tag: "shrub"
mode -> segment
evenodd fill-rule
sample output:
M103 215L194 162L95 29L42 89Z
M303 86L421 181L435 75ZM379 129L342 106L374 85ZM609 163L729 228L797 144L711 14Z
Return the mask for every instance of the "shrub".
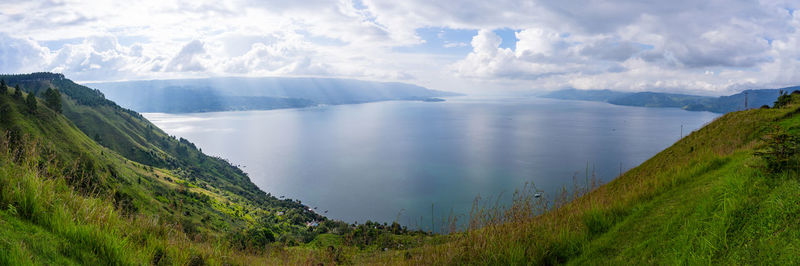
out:
M228 239L232 246L237 249L242 250L250 249L251 250L256 250L265 248L269 244L275 242L276 239L273 233L270 229L263 227L258 227L256 228L252 228L245 231L236 231L228 235Z
M266 228L257 228L251 229L247 232L248 239L252 246L259 248L264 248L270 243L274 242L275 238L273 232Z
M800 138L787 132L780 127L776 126L771 133L765 135L763 139L765 143L765 149L754 153L766 162L765 169L770 173L778 173L790 170L797 170L800 160L798 160L798 154L800 154Z
M116 191L113 195L114 203L115 207L125 216L129 216L136 213L138 209L134 203L134 199L128 194L124 192Z

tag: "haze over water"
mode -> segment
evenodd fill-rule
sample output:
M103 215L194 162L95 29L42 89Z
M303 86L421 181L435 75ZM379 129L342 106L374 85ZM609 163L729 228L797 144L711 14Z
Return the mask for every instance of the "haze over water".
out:
M415 228L423 216L422 229L430 228L431 203L434 205L437 223L451 213L467 215L477 195L487 198L502 195L507 199L527 182L534 182L537 187L550 195L563 186L572 187L574 174L582 181L587 162L601 180L608 181L619 175L621 163L624 170L634 167L680 139L681 124L685 135L717 117L714 113L685 111L673 108L647 108L616 106L604 103L533 98L485 98L455 97L439 103L401 101L280 110L179 114L147 113L143 115L170 134L190 140L206 153L229 159L233 164L242 165L255 184L272 195L298 199L329 217L349 222L370 220L390 223L395 220Z

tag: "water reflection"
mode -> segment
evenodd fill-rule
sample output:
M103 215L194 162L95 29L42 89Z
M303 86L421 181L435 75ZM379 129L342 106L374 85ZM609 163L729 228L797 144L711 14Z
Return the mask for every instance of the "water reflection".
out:
M387 102L351 105L317 107L304 109L171 115L163 114L143 114L169 133L195 142L204 152L230 159L232 163L246 166L245 170L259 187L277 196L283 195L301 200L310 206L329 211L327 216L352 222L370 220L390 222L398 218L398 213L404 209L399 222L417 224L421 215L429 222L431 203L435 204L437 221L451 212L467 214L475 196L494 197L502 193L508 195L528 182L533 182L549 194L564 185L572 186L573 175L583 176L587 163L606 181L618 175L620 162L627 169L642 162L679 139L681 124L685 133L715 118L717 114L669 109L624 107L600 103L541 99L455 99L440 103L408 102Z

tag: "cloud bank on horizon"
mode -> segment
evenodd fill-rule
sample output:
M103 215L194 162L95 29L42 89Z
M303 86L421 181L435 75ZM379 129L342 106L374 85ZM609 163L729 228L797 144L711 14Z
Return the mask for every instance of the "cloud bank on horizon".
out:
M72 79L82 81L101 81L222 76L314 76L409 82L437 89L459 91L503 89L522 90L549 90L561 88L670 91L703 94L723 94L747 88L776 87L800 84L800 4L796 1L697 1L691 0L657 1L618 0L610 1L511 1L335 0L279 1L234 0L230 1L111 1L32 0L0 2L0 73L45 71L62 72Z

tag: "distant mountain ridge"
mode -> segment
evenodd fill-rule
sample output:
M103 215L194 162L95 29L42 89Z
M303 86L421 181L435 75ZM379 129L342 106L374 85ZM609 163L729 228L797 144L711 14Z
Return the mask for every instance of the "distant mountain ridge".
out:
M240 78L220 78L157 80L93 83L86 85L100 90L110 99L125 107L141 112L164 112L168 113L246 110L259 110L306 107L322 104L334 105L393 100L412 100L435 101L435 97L455 96L461 94L433 90L410 84L391 82L380 82L327 78Z
M629 106L652 107L675 107L690 111L706 111L718 113L726 113L745 109L745 98L747 98L747 109L758 108L764 105L772 106L775 101L778 97L781 91L785 91L789 93L796 90L800 90L800 86L795 86L778 89L768 89L746 90L739 93L727 96L716 97L666 93L652 92L622 92L607 90L586 90L568 89L555 91L541 96L545 98L607 102L611 104Z

